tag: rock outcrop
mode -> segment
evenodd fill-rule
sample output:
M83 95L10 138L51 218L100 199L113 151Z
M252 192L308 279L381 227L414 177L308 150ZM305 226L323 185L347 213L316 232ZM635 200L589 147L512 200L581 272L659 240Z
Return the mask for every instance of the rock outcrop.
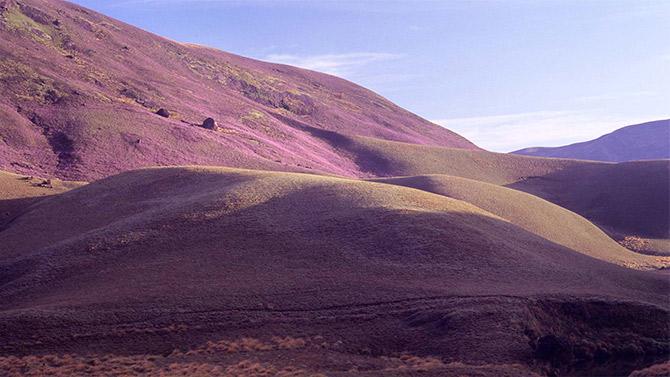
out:
M212 118L208 118L204 120L201 126L202 127L211 130L216 130L218 129L218 125L216 121Z

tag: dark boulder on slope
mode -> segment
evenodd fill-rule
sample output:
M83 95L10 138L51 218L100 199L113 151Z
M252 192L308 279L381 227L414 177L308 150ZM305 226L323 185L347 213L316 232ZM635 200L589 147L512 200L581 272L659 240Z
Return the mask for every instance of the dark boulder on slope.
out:
M204 120L202 125L201 126L206 129L212 130L216 130L218 129L218 125L216 121L212 118L208 118Z
M155 113L158 115L165 118L169 118L171 114L170 115L169 111L163 108L161 108Z

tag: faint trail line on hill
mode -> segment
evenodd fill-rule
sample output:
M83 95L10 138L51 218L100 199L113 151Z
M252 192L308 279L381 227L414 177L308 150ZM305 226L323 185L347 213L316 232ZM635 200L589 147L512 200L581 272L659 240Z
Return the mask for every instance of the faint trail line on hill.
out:
M218 309L179 311L174 311L158 314L139 320L120 322L95 322L94 325L121 325L148 322L165 316L184 315L210 314L221 313L257 312L264 313L302 313L317 312L333 310L340 310L369 308L381 306L425 301L427 304L431 301L446 300L471 299L492 299L496 298L511 299L526 302L535 301L541 299L561 299L562 295L525 296L505 295L446 295L444 296L430 296L395 300L364 303L335 305L309 309L281 309L259 308L240 308ZM592 300L597 301L605 298L598 296L577 297L581 300ZM44 328L54 328L50 325L45 327L34 327L35 329Z
M361 308L389 305L411 302L440 300L478 298L500 298L523 299L527 299L528 297L509 295L447 295L445 296L430 296L384 301L378 301L365 303L345 304L326 306L309 309L281 309L259 308L241 308L225 309L229 311L244 311L267 312L307 312L333 310ZM194 314L200 311L193 311Z

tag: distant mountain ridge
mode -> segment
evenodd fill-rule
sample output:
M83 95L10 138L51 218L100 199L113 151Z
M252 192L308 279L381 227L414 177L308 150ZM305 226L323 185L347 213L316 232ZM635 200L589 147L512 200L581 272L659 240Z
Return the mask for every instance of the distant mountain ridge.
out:
M624 127L593 140L557 147L535 147L518 150L511 153L522 155L546 157L566 158L598 161L619 162L643 160L670 159L670 119L665 119Z

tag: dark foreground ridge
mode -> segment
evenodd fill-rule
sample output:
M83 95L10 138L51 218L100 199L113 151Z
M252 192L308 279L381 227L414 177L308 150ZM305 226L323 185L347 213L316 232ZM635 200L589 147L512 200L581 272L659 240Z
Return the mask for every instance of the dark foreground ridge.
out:
M424 369L435 375L455 375L471 370L483 376L569 375L580 372L622 375L668 357L667 304L668 279L663 272L633 270L604 262L551 242L468 203L419 190L386 184L310 175L216 168L165 168L129 172L33 203L0 232L2 280L0 290L4 362L43 372L44 362L56 371L82 364L91 371L140 367L151 373L205 370L222 376L236 368L267 368L276 372L290 370L329 375L408 375ZM62 353L76 355L64 361Z

